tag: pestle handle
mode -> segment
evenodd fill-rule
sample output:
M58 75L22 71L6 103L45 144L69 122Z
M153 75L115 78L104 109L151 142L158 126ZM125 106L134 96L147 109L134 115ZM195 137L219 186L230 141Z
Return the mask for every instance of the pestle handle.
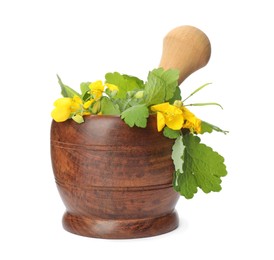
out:
M170 31L165 37L163 43L163 50L161 59L159 67L161 67L166 70L171 68L180 70L179 85L191 74L201 68L205 66L208 62L210 57L211 51L211 47L210 42L207 36L202 31L195 27L191 26L180 26Z

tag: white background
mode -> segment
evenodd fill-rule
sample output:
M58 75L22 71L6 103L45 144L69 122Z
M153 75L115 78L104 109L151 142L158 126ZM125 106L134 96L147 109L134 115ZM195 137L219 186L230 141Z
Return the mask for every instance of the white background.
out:
M168 0L144 1L101 0L97 1L62 1L0 0L0 35L1 145L0 232L1 242L0 259L149 259L250 259L274 259L273 244L274 239L273 138L273 76L274 17L271 1L201 1ZM199 93L191 100L199 102L215 101L223 104L224 110L214 107L195 108L196 115L230 131L229 135L216 134L203 137L203 141L225 156L229 175L223 179L223 189L220 193L204 194L200 191L191 201L181 198L177 206L180 217L180 228L170 233L152 238L128 240L107 240L87 238L70 234L62 229L61 222L64 207L56 188L51 167L49 145L50 117L53 101L59 97L60 91L56 77L57 72L65 83L77 89L81 81L92 81L104 78L104 73L118 71L145 79L148 71L158 66L161 55L163 37L174 27L186 24L196 26L205 32L211 40L212 54L209 64L189 77L181 86L185 96L205 82L214 82L211 86Z

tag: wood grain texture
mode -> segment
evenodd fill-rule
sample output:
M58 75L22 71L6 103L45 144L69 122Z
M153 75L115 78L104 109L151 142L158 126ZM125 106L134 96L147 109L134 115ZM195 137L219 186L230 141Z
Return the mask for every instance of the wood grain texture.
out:
M180 70L179 85L191 74L201 68L205 66L208 62L210 58L211 52L211 47L210 42L206 34L199 29L195 27L191 26L180 26L170 31L165 37L163 43L163 50L161 60L159 66L167 70L172 68Z
M180 196L172 188L172 177L174 168L171 156L173 141L164 137L161 133L157 133L156 116L150 116L147 127L144 129L135 127L131 128L124 123L118 116L87 116L84 123L80 125L71 120L61 123L52 122L51 131L51 154L53 170L59 192L67 210L63 218L63 225L66 230L79 235L104 238L132 238L152 236L168 232L178 227L178 217L174 209Z

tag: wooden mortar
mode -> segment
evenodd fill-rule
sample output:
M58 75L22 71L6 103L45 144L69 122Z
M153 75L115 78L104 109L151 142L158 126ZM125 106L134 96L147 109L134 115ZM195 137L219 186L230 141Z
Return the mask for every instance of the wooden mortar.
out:
M155 114L148 118L147 128L129 127L117 116L85 116L84 124L78 124L71 120L61 123L52 122L51 129L51 156L54 175L60 195L66 207L66 211L63 217L63 226L67 231L84 236L103 238L135 238L159 235L174 230L178 225L179 221L175 207L180 195L172 188L172 182L174 167L171 155L174 141L165 137L157 131L157 122ZM180 83L189 75L206 64L210 56L210 45L206 36L196 28L188 26L173 29L165 38L162 58L160 66L166 69L175 68L180 70Z

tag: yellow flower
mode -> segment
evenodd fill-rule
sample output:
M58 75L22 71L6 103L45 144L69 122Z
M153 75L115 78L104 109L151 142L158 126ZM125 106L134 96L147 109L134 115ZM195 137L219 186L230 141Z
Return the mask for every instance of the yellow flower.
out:
M74 113L80 110L82 105L82 101L80 97L76 96L72 98L66 97L57 99L54 103L55 108L53 110L51 114L52 118L57 122L63 122L70 118L72 112L73 113Z
M189 131L195 131L193 132L200 133L201 131L201 120L198 118L185 107L183 106L182 105L181 109L183 113L185 120L184 125L183 123L183 128L187 128L191 130Z
M101 80L97 80L99 81L92 82L89 86L89 87L91 91L90 91L94 98L94 100L96 100L100 99L104 90L104 86Z
M157 112L157 128L159 132L163 129L165 125L174 130L180 130L182 127L184 122L184 118L183 113L181 109L175 106L171 105L167 102L161 104L155 105L151 107L151 110Z
M192 132L200 133L201 131L201 120L198 118L191 112L185 107L183 106L183 102L179 100L176 100L173 105L181 109L182 110L185 121L184 120L183 128L187 128Z
M52 118L57 122L63 122L67 120L70 117L71 111L72 98L58 98L54 103L55 108L54 109L51 114Z
M119 91L119 90L118 86L114 85L115 84L105 83L105 86L111 91Z
M71 108L71 112L76 112L81 109L83 103L81 98L78 96L74 96L72 100Z

